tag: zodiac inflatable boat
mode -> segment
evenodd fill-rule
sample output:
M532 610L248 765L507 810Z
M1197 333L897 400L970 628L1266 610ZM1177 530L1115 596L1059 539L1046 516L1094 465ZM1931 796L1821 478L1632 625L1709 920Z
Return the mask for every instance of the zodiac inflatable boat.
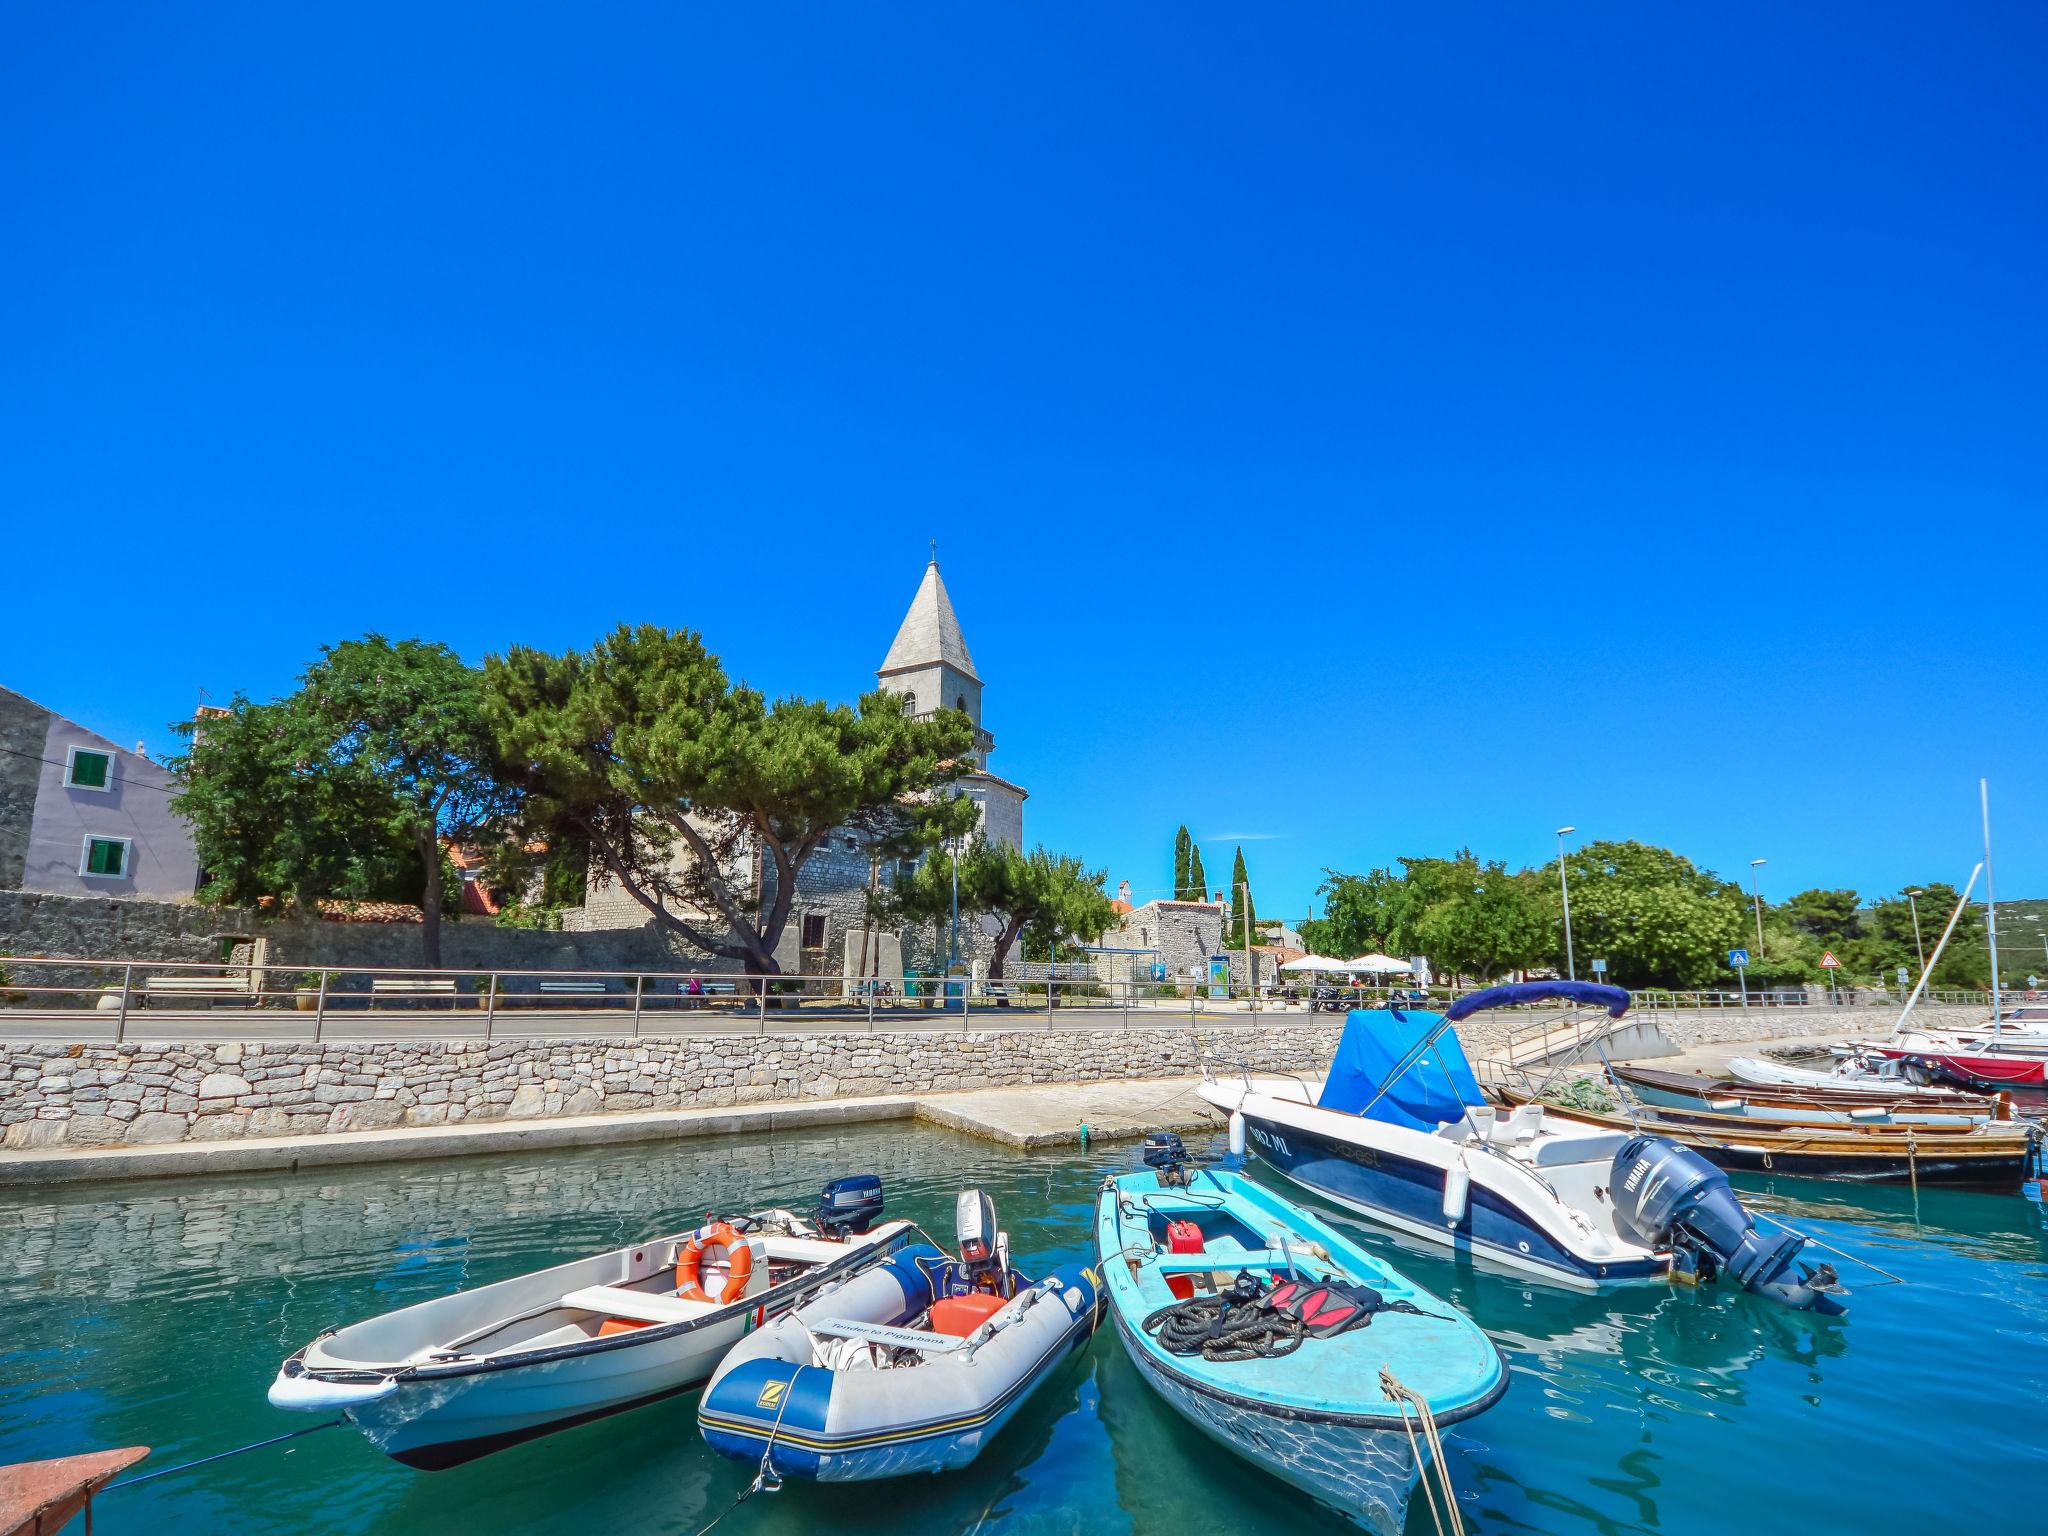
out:
M828 1185L815 1222L780 1209L714 1222L479 1288L444 1296L323 1334L284 1362L268 1397L279 1408L342 1414L382 1451L426 1471L451 1467L510 1445L689 1389L703 1382L732 1345L757 1326L885 1258L910 1230L906 1221L872 1225L883 1209L881 1181L863 1174Z
M745 1339L729 1353L703 1394L698 1415L705 1440L721 1454L760 1465L766 1483L788 1473L821 1481L852 1481L953 1469L967 1464L1072 1350L1088 1341L1100 1312L1097 1273L1080 1261L1062 1266L1034 1284L1012 1267L989 1200L980 1191L964 1191L957 1202L958 1260L924 1244L908 1246Z

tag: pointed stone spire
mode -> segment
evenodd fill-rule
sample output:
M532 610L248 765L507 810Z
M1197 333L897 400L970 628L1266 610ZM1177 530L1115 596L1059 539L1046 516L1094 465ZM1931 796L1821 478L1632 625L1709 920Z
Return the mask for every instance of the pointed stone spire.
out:
M949 667L976 682L980 681L935 559L929 563L920 585L877 674L885 678L893 674L940 665Z

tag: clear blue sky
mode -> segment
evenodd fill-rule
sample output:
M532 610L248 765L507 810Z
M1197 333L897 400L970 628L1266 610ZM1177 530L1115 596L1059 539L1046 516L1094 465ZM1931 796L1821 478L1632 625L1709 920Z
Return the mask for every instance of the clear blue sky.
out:
M1555 827L1670 843L1730 875L1767 856L1765 891L1964 877L1975 853L1977 775L1992 777L2002 895L2048 894L2048 730L2042 729L2048 486L2048 115L2041 6L1239 6L14 6L0 27L0 493L12 579L0 615L0 680L114 736L162 745L197 693L278 692L323 642L373 629L443 638L474 659L513 640L567 647L628 619L699 627L736 672L772 691L851 696L878 664L934 537L987 687L996 768L1031 787L1027 831L1156 891L1185 820L1219 883L1242 835L1265 913L1300 913L1320 871L1469 845L1520 864L1549 856Z

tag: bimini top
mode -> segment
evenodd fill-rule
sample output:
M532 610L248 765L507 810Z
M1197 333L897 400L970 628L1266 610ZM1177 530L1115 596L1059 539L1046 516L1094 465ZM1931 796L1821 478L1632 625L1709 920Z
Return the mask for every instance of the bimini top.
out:
M1461 996L1452 1002L1444 1016L1455 1022L1486 1009L1530 1003L1555 998L1574 1004L1586 1004L1606 1009L1613 1018L1620 1019L1630 1006L1631 996L1625 989L1611 985L1565 980L1543 980L1499 985Z
M1445 1016L1431 1011L1352 1010L1318 1100L1319 1107L1359 1114L1372 1102L1369 1118L1424 1131L1463 1119L1468 1107L1486 1103L1457 1037L1449 1028L1418 1052L1433 1030L1445 1023ZM1374 1103L1373 1098L1391 1082L1387 1092Z

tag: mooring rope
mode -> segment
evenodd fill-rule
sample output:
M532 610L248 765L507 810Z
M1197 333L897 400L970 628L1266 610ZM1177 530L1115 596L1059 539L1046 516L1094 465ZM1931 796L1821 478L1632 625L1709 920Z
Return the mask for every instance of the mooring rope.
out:
M170 1467L143 1474L108 1486L103 1492L113 1492L272 1445L347 1423L345 1415L334 1419Z
M708 1523L696 1532L694 1536L705 1536L750 1497L759 1492L778 1493L784 1481L772 1465L772 1451L794 1390L796 1381L809 1366L799 1365L789 1378L775 1421L767 1438L755 1478L737 1494L731 1503Z
M1383 1365L1380 1372L1381 1389L1391 1401L1414 1404L1443 1494L1445 1516L1438 1515L1436 1491L1431 1487L1427 1471L1420 1471L1420 1478L1437 1532L1443 1536L1447 1516L1452 1536L1464 1536L1462 1518L1434 1414L1425 1398L1408 1388L1393 1375L1390 1367ZM1413 1426L1404 1410L1401 1421L1419 1465L1421 1459Z

